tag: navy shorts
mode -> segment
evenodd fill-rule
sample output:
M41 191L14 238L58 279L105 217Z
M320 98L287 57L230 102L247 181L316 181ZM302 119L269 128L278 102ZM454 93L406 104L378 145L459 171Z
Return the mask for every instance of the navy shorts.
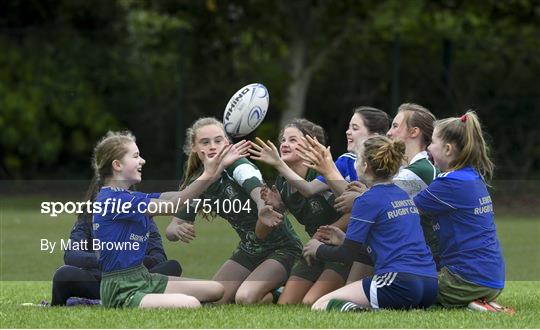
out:
M427 308L436 302L438 286L438 278L422 276L406 273L390 272L385 274L375 275L371 278L364 278L362 281L364 291L373 309L380 309L378 308L392 309Z

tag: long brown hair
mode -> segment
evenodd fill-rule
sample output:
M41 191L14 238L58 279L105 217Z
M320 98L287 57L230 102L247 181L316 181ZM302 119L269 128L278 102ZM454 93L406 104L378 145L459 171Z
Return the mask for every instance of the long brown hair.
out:
M354 109L352 114L358 114L362 118L364 125L370 134L376 134L385 135L389 128L391 123L390 119L387 113L379 109L371 107L365 106L361 106Z
M491 180L493 176L495 166L490 157L490 149L484 138L482 128L476 112L467 110L466 114L460 117L455 117L443 119L436 122L435 126L437 133L437 137L446 143L454 144L458 150L458 155L453 161L449 163L449 170L456 170L468 166L473 166L486 180Z
M432 135L434 128L434 124L436 117L426 108L420 105L412 103L405 103L400 105L398 109L398 113L403 112L406 125L410 129L415 127L419 128L422 134L422 144L424 150L431 142Z
M294 127L301 131L302 135L308 135L314 138L316 137L319 142L324 145L326 144L326 134L324 130L321 126L314 123L306 119L302 118L296 118L292 119L290 123L286 124L280 132L278 136L278 142L280 143L286 128Z

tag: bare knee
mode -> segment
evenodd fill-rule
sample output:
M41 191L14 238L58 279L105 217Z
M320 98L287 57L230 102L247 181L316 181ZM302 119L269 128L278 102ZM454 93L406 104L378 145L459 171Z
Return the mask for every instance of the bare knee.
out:
M187 297L183 298L185 301L185 308L200 308L201 306L201 305L200 301L196 298L192 296L185 296Z
M217 301L223 298L225 291L225 287L224 289L223 285L218 282L212 281L211 280L208 284L208 301Z
M250 290L246 288L240 288L237 292L235 296L235 302L238 304L253 304L258 303L261 299L259 296L258 292L254 290Z
M307 294L309 295L304 296L304 298L302 300L302 304L311 306L312 305L318 300L318 297L314 297L314 296Z
M312 310L317 310L321 311L326 309L328 302L328 300L327 299L319 298L312 306Z

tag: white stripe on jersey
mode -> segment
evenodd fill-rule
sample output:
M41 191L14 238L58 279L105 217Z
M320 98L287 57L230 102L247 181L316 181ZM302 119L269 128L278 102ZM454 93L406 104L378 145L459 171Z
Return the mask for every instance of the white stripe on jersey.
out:
M233 173L233 177L235 181L242 185L245 180L255 177L261 181L262 183L262 177L261 172L253 167L252 165L248 164L241 164L234 169Z
M353 220L365 222L370 223L376 223L373 221L371 221L364 219L353 217L349 218L352 220Z
M120 212L116 214L112 219L112 220L116 220L115 219L119 214L120 216ZM133 196L133 197L129 203L132 205L132 201L137 197L135 196Z
M444 204L452 208L453 209L457 209L457 208L453 206L448 203L443 201L436 196L428 190L430 189L428 188L426 188L425 191L426 191L431 195L437 200L443 204Z
M339 157L344 157L356 160L357 158L356 154L352 153L347 153L343 154Z

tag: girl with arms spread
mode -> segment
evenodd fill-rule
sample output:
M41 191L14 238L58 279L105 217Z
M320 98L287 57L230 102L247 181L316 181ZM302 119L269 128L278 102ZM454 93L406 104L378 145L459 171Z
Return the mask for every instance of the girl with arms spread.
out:
M246 159L242 158L233 163L220 173L219 180L205 189L200 198L208 200L212 206L212 211L197 209L195 202L187 208L179 212L167 228L166 237L172 241L180 240L188 242L196 236L192 223L198 213L203 212L205 217L218 215L228 221L240 238L240 242L236 250L212 278L224 286L225 292L219 303L229 303L233 302L245 304L272 302L273 298L272 292L286 281L294 261L301 253L301 244L288 220L261 199L262 176L258 168ZM203 169L204 154L217 154L230 144L221 122L213 118L203 118L196 121L188 131L184 151L189 156L186 166L183 187L194 180ZM226 205L233 205L232 209Z

